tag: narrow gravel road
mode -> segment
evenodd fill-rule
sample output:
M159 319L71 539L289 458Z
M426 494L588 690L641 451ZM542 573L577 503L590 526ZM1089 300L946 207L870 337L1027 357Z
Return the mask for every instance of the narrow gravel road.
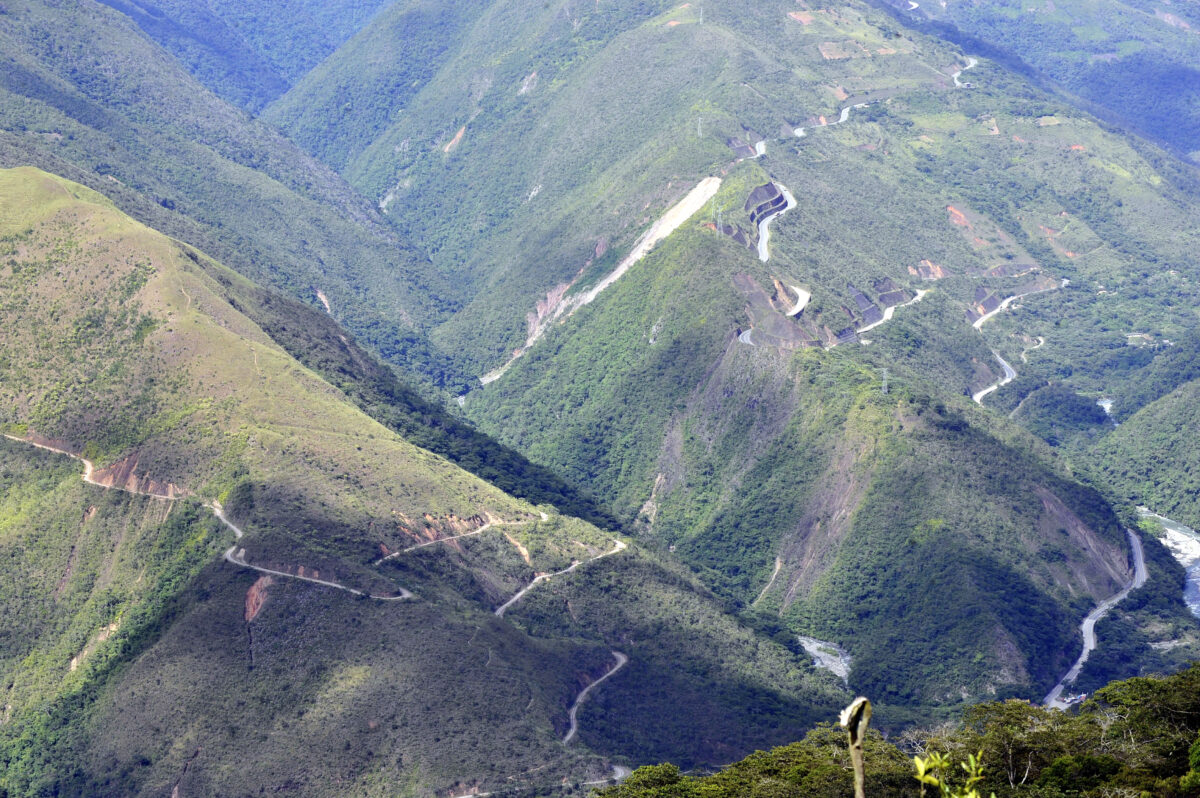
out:
M572 572L585 563L589 563L624 550L628 546L624 542L617 540L613 548L588 560L573 562L571 566L557 572L537 575L530 584L525 587L499 607L493 613L498 617L502 617L507 610L516 603L530 590L538 584L554 577Z
M578 695L569 712L570 727L562 741L564 745L569 743L575 736L578 730L577 714L579 707L593 689L613 675L628 663L629 659L627 655L615 650L611 652L616 659L615 665L599 678L585 687Z
M374 600L391 601L410 599L414 597L412 593L401 587L399 595L393 596L378 596L360 591L335 582L297 575L253 565L245 560L245 549L238 551L236 544L224 552L224 559L232 564L267 574L321 585L346 591L355 595L364 595ZM106 490L117 490L161 500L172 501L179 498L145 491L131 490L123 487L103 485L94 479L95 465L87 459L57 447L26 440L7 434L3 435L8 439L67 456L79 461L84 465L83 481ZM239 541L245 533L226 516L219 501L205 505L221 523L230 529Z
M1076 662L1044 699L1044 705L1049 708L1064 709L1069 705L1061 700L1061 695L1067 685L1076 679L1097 643L1095 632L1095 624L1133 590L1143 585L1147 579L1147 572L1141 540L1132 530L1126 530L1134 559L1134 574L1129 584L1116 594L1103 601L1087 615L1081 624L1081 630L1084 641L1082 652Z

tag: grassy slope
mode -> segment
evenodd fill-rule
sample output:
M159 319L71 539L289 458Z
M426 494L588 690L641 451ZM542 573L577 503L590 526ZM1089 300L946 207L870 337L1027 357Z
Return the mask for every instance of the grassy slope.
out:
M262 328L285 351L339 389L362 410L414 444L446 458L510 494L538 504L551 504L564 513L615 529L619 524L589 493L573 487L552 472L478 431L459 415L450 412L395 376L395 372L357 344L328 314L273 291L265 289L205 258L197 263L213 277L222 297Z
M438 383L447 378L445 365L422 331L456 306L454 286L439 278L422 255L395 238L385 221L332 171L307 156L278 133L210 93L121 14L92 2L53 9L35 1L9 4L0 26L7 61L0 84L0 164L33 164L55 169L68 162L91 187L114 193L123 208L216 255L239 270L317 306L317 290L326 294L337 317L391 362L409 366Z
M300 365L222 297L238 278L193 252L135 222L94 191L25 167L0 173L6 370L3 424L13 434L39 433L94 459L99 467L135 454L138 473L196 494L172 504L81 484L75 463L21 444L4 442L2 542L14 566L4 584L3 608L21 642L3 662L11 708L3 734L3 785L13 794L158 794L178 783L195 792L238 791L270 784L312 795L377 794L471 786L540 786L604 777L607 756L648 757L664 751L677 759L713 763L718 755L706 741L729 736L733 753L784 741L815 718L828 715L844 695L793 651L745 629L696 581L636 550L615 555L532 592L529 600L570 588L587 617L568 622L542 610L546 626L497 619L491 611L535 576L609 550L613 540L585 522L554 516L538 522L531 508L402 439L360 412L337 389ZM276 576L259 616L245 621L248 596L259 575L215 559L232 537L198 501L219 497L249 534L240 543L249 561L293 573L300 564L327 578L379 594L405 586L419 597L409 602L378 602ZM572 696L610 664L612 647L634 658L625 686L614 677L610 722L630 731L632 741L587 730L582 746L561 748ZM413 539L463 529L455 521L485 514L521 523L370 566L383 543L394 550ZM635 700L667 679L703 698L667 730ZM789 706L794 717L759 726L762 706ZM676 656L692 660L687 680L671 668ZM68 659L82 652L83 667L71 672Z
M7 424L22 425L88 454L101 468L136 451L139 472L205 497L221 497L243 478L321 499L348 523L362 516L396 513L409 518L512 514L518 507L500 492L406 442L353 407L340 392L297 363L258 328L219 297L213 281L179 245L127 218L91 191L27 168L5 171L7 271L5 309L12 330L5 350L13 380L6 384ZM376 544L368 543L357 555L369 559Z

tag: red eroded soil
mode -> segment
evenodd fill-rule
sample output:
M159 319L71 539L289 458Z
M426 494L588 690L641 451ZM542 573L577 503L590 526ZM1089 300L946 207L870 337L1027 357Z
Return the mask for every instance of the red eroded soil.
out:
M267 589L274 581L271 575L261 575L248 590L245 599L245 610L244 617L247 622L251 622L259 613L266 602L267 594Z

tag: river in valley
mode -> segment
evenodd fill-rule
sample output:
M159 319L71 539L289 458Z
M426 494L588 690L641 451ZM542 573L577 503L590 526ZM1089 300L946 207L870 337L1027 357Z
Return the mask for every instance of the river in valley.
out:
M1194 615L1200 618L1200 533L1181 523L1152 512L1147 507L1139 507L1138 512L1144 518L1150 518L1157 522L1164 530L1164 537L1162 541L1178 562L1186 569L1187 577L1184 592L1184 601Z

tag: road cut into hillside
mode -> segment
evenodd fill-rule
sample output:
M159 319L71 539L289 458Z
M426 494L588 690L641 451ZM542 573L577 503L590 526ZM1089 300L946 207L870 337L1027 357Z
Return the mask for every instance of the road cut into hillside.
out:
M977 330L981 330L983 324L1008 307L1013 302L1022 298L1050 291L1059 290L1068 284L1069 280L1063 279L1059 285L1035 290L1011 296L1004 299L996 308L982 316L973 323L973 327ZM1017 372L1000 354L993 349L992 354L1000 362L1004 371L1004 376L996 382L973 394L972 399L978 404L982 404L982 399L999 388L1009 383L1017 377ZM1045 340L1039 337L1039 343L1035 346L1022 352L1022 361L1026 362L1026 353L1043 345Z
M758 222L759 236L757 250L760 261L765 262L769 261L769 226L771 221L788 210L796 206L797 202L795 198L788 189L781 184L775 183L785 200L785 206L766 216Z
M967 64L963 69L959 70L952 74L955 87L969 87L969 85L960 81L960 78L963 72L972 69L978 64L978 60L976 58L970 57Z
M981 329L984 323L992 318L1002 311L1009 307L1011 303L1019 299L1033 295L1061 289L1065 287L1069 281L1064 279L1059 285L1038 289L1015 295L1006 298L993 310L983 315L972 324L977 329Z
M1000 355L995 350L991 350L993 355L1001 364L1005 375L1000 379L977 392L971 398L978 404L982 405L982 401L985 397L999 388L1009 383L1017 377L1017 373L1009 363Z
M380 596L371 594L331 581L270 569L252 564L245 560L245 549L238 550L236 543L224 552L223 558L232 564L265 574L312 583L345 591L352 594L383 601L407 600L414 597L412 593L401 586L397 596ZM56 446L28 440L4 433L5 438L70 457L81 462L85 468L82 477L84 482L106 490L116 490L164 501L172 501L183 497L132 489L123 486L107 485L97 481L94 476L96 470L93 463L88 459ZM203 505L210 510L219 521L233 532L236 540L240 540L245 533L226 516L219 501Z
M906 307L918 303L929 293L929 289L919 289L913 299L903 303L885 308L881 319L877 321L856 329L858 333L866 332L875 328L889 321L893 318L896 309Z
M577 713L580 706L591 691L604 681L611 677L627 664L629 660L628 656L613 649L612 653L616 660L615 664L600 677L586 686L577 696L569 712L569 729L561 742L565 745L569 743L575 736L578 730Z
M464 538L480 535L494 527L524 525L532 522L531 520L497 521L489 517L488 521L480 527L470 532L431 540L420 543L398 550L376 560L371 565L376 566L380 565L403 554L419 549ZM544 512L540 512L541 520L546 521L550 517Z
M1065 709L1071 704L1061 699L1065 687L1076 679L1097 643L1095 628L1096 623L1133 590L1143 585L1147 579L1147 572L1141 540L1132 530L1126 530L1134 560L1134 572L1130 581L1124 588L1095 607L1084 619L1080 626L1084 642L1082 652L1074 664L1044 699L1043 704L1048 708Z
M531 582L494 611L496 617L502 617L507 610L521 599L527 592L540 583L557 576L564 575L573 571L582 565L617 553L627 548L627 544L618 540L614 540L615 547L588 560L580 561L575 561L568 567L559 571L551 573L538 574Z

